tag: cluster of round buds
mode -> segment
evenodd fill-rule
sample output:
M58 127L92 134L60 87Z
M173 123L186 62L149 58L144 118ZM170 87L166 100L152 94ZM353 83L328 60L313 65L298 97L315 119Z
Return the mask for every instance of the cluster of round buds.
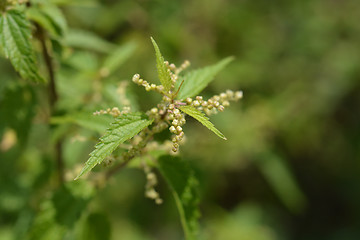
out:
M128 106L124 107L123 108L120 112L119 108L115 107L106 109L107 110L102 110L96 111L92 114L94 115L96 115L109 114L113 116L113 117L117 117L123 114L127 114L127 113L131 112L131 108Z
M185 116L185 115L178 110L180 109L175 108L175 104L170 104L168 108L169 116L168 114L167 120L171 121L171 125L169 128L170 132L174 134L173 139L172 137L173 146L172 150L173 152L177 152L179 148L179 143L183 140L184 136L184 131L183 133L182 126L186 123Z
M175 69L174 73L177 74L178 74L190 66L190 62L187 60L185 60L181 65L180 67Z
M154 119L155 122L157 122L161 119L161 115L159 113L159 109L155 107L151 109L152 110L147 111L147 115L152 119Z
M167 67L167 71L169 72L171 78L172 84L172 86L170 87L174 88L176 83L177 82L179 78L178 74L189 66L190 66L190 63L187 59L180 67L176 67L176 65L172 63L170 65L168 61L166 61L164 62Z
M148 198L155 200L155 203L158 204L162 204L163 200L160 197L159 193L155 190L155 186L156 186L158 182L156 174L152 172L149 166L145 164L144 165L144 171L146 175L146 178L147 182L145 188L145 196Z
M208 115L215 114L219 111L220 112L224 111L225 107L227 107L230 105L230 101L236 101L242 98L244 96L243 95L242 91L232 92L234 91L228 90L227 91L218 95L216 95L206 101L205 99L204 101L202 96L196 96L195 100L194 101L191 97L186 99L186 103L195 107L199 109L200 110L204 110L204 112Z
M131 103L129 99L127 98L126 93L126 89L128 85L128 81L123 81L119 83L117 88L116 91L117 94L120 102L125 106L130 106Z
M154 90L155 91L159 92L159 93L163 94L164 90L164 87L161 85L151 84L149 83L145 80L141 79L139 74L135 74L132 79L132 81L138 85L145 87L145 90L148 91Z

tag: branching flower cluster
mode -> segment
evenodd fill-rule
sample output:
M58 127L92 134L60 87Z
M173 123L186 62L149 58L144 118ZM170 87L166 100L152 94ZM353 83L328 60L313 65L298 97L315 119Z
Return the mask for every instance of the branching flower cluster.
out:
M223 93L214 96L206 100L199 94L215 76L222 69L233 59L227 58L214 65L182 74L190 65L190 61L186 61L178 67L174 64L164 60L155 41L152 39L156 54L158 74L161 84L157 85L141 78L140 74L135 74L132 79L134 83L145 88L146 91L154 91L162 95L162 99L158 105L151 109L144 114L133 112L129 105L124 106L121 110L117 107L110 108L94 112L94 115L109 114L115 118L115 122L110 127L107 132L96 146L85 166L77 178L89 171L96 165L104 161L121 144L126 140L130 140L130 146L127 151L123 152L120 157L121 159L120 163L109 171L106 176L108 177L119 170L134 158L147 155L155 149L168 151L169 154L178 154L180 145L184 142L185 138L183 127L186 123L186 115L193 117L219 137L226 140L225 136L210 122L207 116L221 112L227 107L229 107L231 101L238 101L243 96L241 91L235 91L228 90ZM150 166L144 161L142 161L142 167L145 171L147 182L145 189L145 196L149 198L154 199L157 204L161 204L162 200L155 188L157 181L156 175L152 171ZM154 140L154 135L166 129L167 127L172 135L171 141L166 141L161 144ZM126 103L131 102L126 98L124 87L121 92L118 92Z
M157 122L160 121L165 121L169 126L169 131L173 134L172 141L173 143L172 152L178 152L180 144L184 137L184 133L182 127L186 122L184 113L179 110L181 106L191 106L201 111L204 111L208 116L219 112L223 112L225 108L230 106L230 101L237 101L242 98L243 94L242 91L236 91L228 90L224 93L214 96L207 100L203 100L203 96L196 96L195 99L188 97L185 99L176 99L178 92L181 90L182 82L176 90L175 87L182 78L179 74L189 66L190 66L190 62L187 59L178 69L173 63L169 64L166 60L164 63L167 68L167 71L171 77L171 86L170 90L166 92L163 85L159 85L151 84L147 81L142 79L139 74L135 74L132 79L134 83L145 88L146 91L155 91L163 95L162 102L157 107L150 110L147 114Z

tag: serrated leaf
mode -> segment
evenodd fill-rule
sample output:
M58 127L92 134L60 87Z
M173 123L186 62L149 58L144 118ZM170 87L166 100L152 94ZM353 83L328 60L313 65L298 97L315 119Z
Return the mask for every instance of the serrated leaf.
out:
M36 82L46 82L40 75L37 69L35 53L32 47L30 40L31 36L30 23L26 20L25 15L21 12L17 10L10 10L0 15L0 44L3 50L6 57L9 58L16 71L18 71L21 77Z
M88 172L98 164L99 164L116 149L118 145L133 137L137 134L143 129L151 124L153 120L148 119L147 116L141 113L128 113L120 116L116 118L115 122L112 123L104 136L100 138L100 142L95 146L95 150L90 153L90 157L87 161L84 167L81 171L79 175L75 179L75 180L83 175Z
M189 115L197 120L206 127L213 132L222 139L227 140L225 136L217 129L215 127L209 120L210 119L206 117L204 113L192 106L180 106L179 109L185 113Z
M114 49L115 45L108 42L91 32L86 31L77 29L70 29L66 35L65 39L65 43L67 46L84 49L87 49L95 51L102 53L107 53Z
M177 157L170 156L166 155L167 156L162 156L158 159L158 163L159 169L161 173L170 187L176 203L179 212L181 223L183 227L186 239L191 240L197 239L198 223L198 219L200 215L200 212L198 208L199 196L197 189L198 185L198 182L194 175L194 172L186 162Z
M119 67L132 55L136 48L136 44L132 42L130 42L120 46L117 48L111 53L109 55L105 60L103 64L101 69L105 71L106 71L107 75L109 75L112 73Z
M191 71L189 72L182 78L184 81L177 95L177 99L184 99L188 97L192 97L197 95L213 80L215 76L229 64L234 58L232 57L228 57L213 65ZM179 87L180 83L182 83L179 79L177 87Z
M157 67L158 76L161 83L164 87L165 90L168 91L170 90L172 82L171 79L169 71L168 73L168 69L166 66L164 62L164 59L162 55L158 46L153 38L151 36L151 40L155 50Z

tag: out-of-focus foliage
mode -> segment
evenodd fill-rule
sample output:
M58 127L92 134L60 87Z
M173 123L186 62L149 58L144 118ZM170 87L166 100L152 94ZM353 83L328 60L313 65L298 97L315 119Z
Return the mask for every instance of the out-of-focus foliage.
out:
M144 92L127 83L135 72L148 77L148 81L156 83L155 62L149 36L154 36L165 57L178 65L187 58L195 68L214 63L227 56L235 56L235 60L206 89L205 95L209 96L227 89L242 89L245 97L239 105L234 104L222 114L211 118L216 126L220 126L229 141L222 141L195 122L186 126L187 142L182 148L182 158L190 161L200 179L202 213L199 229L201 239L249 239L258 240L291 239L356 240L360 235L360 164L360 27L359 23L360 7L357 0L329 1L318 0L290 1L247 0L231 1L220 0L208 1L164 1L54 0L61 8L68 24L62 39L58 39L60 27L53 28L54 21L42 23L51 36L52 55L55 59L57 85L59 92L56 116L50 120L54 125L48 127L47 97L41 86L20 79L10 63L0 57L0 239L31 239L36 233L55 235L49 239L183 239L175 205L163 178L158 189L164 202L160 207L144 197L145 175L137 169L125 169L94 194L84 184L80 190L78 184L71 182L87 158L102 131L96 123L86 126L81 123L82 116L102 108L121 106L122 102L117 93L125 89L134 109L147 110L159 100L159 95ZM62 138L68 183L62 188L54 191L56 179L53 142ZM114 52L123 58L108 60ZM49 225L43 230L36 230L42 223ZM33 48L39 52L39 43L35 41ZM60 197L64 202L53 201L55 195Z

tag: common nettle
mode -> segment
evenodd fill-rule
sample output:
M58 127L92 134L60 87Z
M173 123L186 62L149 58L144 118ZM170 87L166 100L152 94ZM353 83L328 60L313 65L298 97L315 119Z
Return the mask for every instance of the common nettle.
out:
M229 90L206 99L200 95L202 91L226 65L233 61L232 57L226 58L213 65L189 71L190 62L186 61L178 67L174 64L165 61L156 42L151 38L155 50L157 71L160 84L155 84L143 79L138 73L132 77L132 82L142 87L147 91L154 91L162 96L161 101L155 106L146 112L134 111L131 106L131 101L126 98L126 84L121 84L117 92L123 106L112 106L108 109L95 111L92 115L111 115L113 119L105 134L101 137L84 166L75 179L76 180L87 174L97 165L101 164L106 165L106 170L95 174L102 183L106 183L108 179L132 161L139 160L139 166L146 174L145 196L153 200L160 205L163 201L156 189L158 178L153 169L157 168L168 184L173 194L179 213L181 222L187 239L197 239L197 223L199 215L198 204L199 198L197 193L198 183L194 172L187 162L181 159L180 146L185 143L186 135L183 129L187 116L194 118L219 137L226 140L225 136L210 122L208 116L222 112L228 107L232 101L237 101L243 97L242 92ZM52 44L62 44L67 31L66 21L59 8L53 4L46 1L1 1L0 31L0 50L10 61L15 69L22 78L30 80L35 83L48 83L49 109L49 115L45 121L50 126L60 119L62 123L69 120L70 112L57 117L57 103L62 100L57 88ZM81 206L68 214L75 217L72 223L79 221L80 213L85 212L86 204L93 196L82 181L68 181L69 174L64 163L62 150L63 146L62 138L55 138L53 145L59 185L59 189L53 192L51 198L45 201L47 207L41 210L35 219L29 234L31 239L42 239L47 233L42 231L44 224L43 218L48 217L46 224L48 231L58 231L59 236L65 236L64 225L53 216L53 212L61 213L56 207L57 201L68 201L60 206L71 205ZM97 76L107 76L135 50L131 44L117 50L106 59ZM33 45L33 40L37 40L48 76L44 77L37 64L37 52ZM155 136L164 131L169 131L171 136L168 140L159 142ZM90 114L82 116L77 122L89 123ZM120 157L113 152L121 147ZM82 35L75 35L72 39L73 43ZM84 182L97 183L90 178ZM96 39L94 42L98 45L100 40ZM102 45L108 48L108 43Z
M132 79L135 84L144 87L146 91L154 91L162 95L162 101L145 113L137 112L132 112L130 107L126 106L121 110L115 107L97 111L93 115L108 114L114 116L114 121L96 146L94 151L90 153L90 157L75 180L87 173L98 164L102 163L118 146L126 141L130 142L131 146L128 151L123 152L116 165L106 174L106 179L115 173L136 157L146 157L154 147L165 151L163 156L149 164L145 160L141 163L146 174L147 182L145 196L154 200L158 205L163 202L155 188L157 182L157 178L150 166L157 166L167 180L172 189L175 196L186 235L190 238L196 234L195 227L189 222L196 221L197 216L191 215L186 216L187 209L196 207L184 205L183 195L195 185L186 186L177 190L176 183L181 174L183 166L178 169L172 167L183 164L179 158L170 157L178 154L180 145L184 142L185 134L183 130L187 115L194 118L222 139L226 140L225 136L211 123L206 115L211 115L222 111L229 106L231 101L237 101L243 97L242 91L227 90L206 100L199 94L214 78L216 74L232 61L232 57L225 58L217 64L182 74L191 64L187 60L177 68L175 64L165 61L155 40L151 38L156 53L156 64L160 85L153 84L141 78L140 74L135 74ZM170 144L165 141L161 146L154 139L154 135L168 129L172 135ZM191 171L180 182L191 184L196 182ZM188 178L192 179L189 183ZM192 213L197 215L196 211Z

